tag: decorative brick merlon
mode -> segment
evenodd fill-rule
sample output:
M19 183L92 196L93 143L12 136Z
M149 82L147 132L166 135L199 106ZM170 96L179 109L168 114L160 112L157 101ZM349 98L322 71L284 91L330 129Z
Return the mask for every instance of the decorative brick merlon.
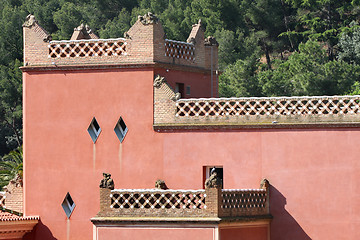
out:
M198 69L209 70L210 66L205 60L208 52L205 48L204 41L204 34L200 23L194 27L190 35L190 43L165 39L165 35L164 30L159 20L155 15L149 13L143 16L140 16L133 26L124 34L125 38L107 39L99 39L86 24L75 28L72 36L70 40L52 41L51 37L39 24L33 15L28 16L23 26L24 36L24 63L29 69L33 67L50 67L97 65L135 65L161 63L193 67ZM217 54L213 54L213 65L212 69L215 70L217 61Z
M23 25L21 26L29 28L31 27L36 23L38 23L38 21L36 20L34 15L29 14L26 18L26 19Z
M81 25L75 28L74 27L74 31L70 40L74 40L89 39L99 39L99 37L95 34L93 32L89 26L87 25L81 24Z

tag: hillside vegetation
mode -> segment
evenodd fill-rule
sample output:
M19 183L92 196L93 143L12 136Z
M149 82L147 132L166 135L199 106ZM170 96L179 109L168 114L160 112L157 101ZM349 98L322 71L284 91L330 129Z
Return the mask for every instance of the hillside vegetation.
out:
M138 15L143 15L147 12L155 13L160 19L169 39L185 41L194 23L201 19L207 35L214 35L219 43L219 65L222 72L220 79L220 96L225 97L256 96L326 95L360 94L360 30L359 26L360 0L188 0L0 0L0 156L22 145L22 82L19 68L22 64L22 24L29 13L33 14L44 28L51 33L54 39L69 39L74 29L82 23L87 23L100 38L109 38L122 37L124 32L136 21Z

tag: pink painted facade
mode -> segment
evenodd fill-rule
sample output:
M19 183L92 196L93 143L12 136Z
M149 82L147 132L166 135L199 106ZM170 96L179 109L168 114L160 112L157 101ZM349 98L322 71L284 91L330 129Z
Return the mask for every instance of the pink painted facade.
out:
M149 239L235 239L273 240L290 239L298 240L309 239L357 239L357 230L360 226L360 176L359 150L355 145L360 139L360 129L353 120L351 126L337 122L317 127L316 123L280 127L262 126L243 127L232 124L213 125L192 128L185 124L163 124L164 128L153 127L156 119L154 102L157 97L153 79L158 75L162 75L173 89L179 82L191 87L191 93L184 98L217 96L217 77L215 72L211 75L206 64L201 67L183 63L166 63L162 60L145 63L115 59L113 63L91 62L51 64L31 57L32 45L27 45L27 36L32 36L32 27L25 29L25 61L29 64L23 68L24 113L24 215L39 215L41 221L25 239L112 239L124 238L143 239L145 235ZM161 222L136 223L136 217L131 220L133 224L121 223L121 216L113 223L94 224L90 220L100 211L99 196L99 184L103 172L111 173L116 189L152 189L157 179L163 179L170 189L202 189L204 185L204 170L206 166L221 166L223 170L223 189L257 189L262 178L270 181L270 212L273 220L254 219L249 222L235 219L233 223L223 222L194 224L190 221L167 219ZM113 130L121 115L128 129L124 142L120 142ZM87 130L94 116L102 131L94 144ZM68 219L61 205L68 192L76 205L71 215ZM152 24L141 26L139 21L135 25L145 29L152 28ZM129 54L131 58L130 49L137 44L129 42Z

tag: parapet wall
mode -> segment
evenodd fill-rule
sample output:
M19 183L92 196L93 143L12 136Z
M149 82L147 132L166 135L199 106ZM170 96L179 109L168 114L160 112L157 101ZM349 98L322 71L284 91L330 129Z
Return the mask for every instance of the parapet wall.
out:
M329 127L360 127L360 96L344 96L288 97L234 98L210 98L188 99L179 99L175 97L175 93L168 85L165 79L162 79L161 84L155 80L154 89L154 129L213 128L271 128L320 126ZM159 75L156 79L160 79Z
M182 218L202 218L206 217L235 218L252 218L257 217L270 218L269 197L269 185L258 189L229 189L211 188L195 190L183 190L141 189L117 189L113 190L100 188L100 211L93 220L104 218L122 218L126 217L131 218L147 218L151 217L162 218L178 218L179 221Z
M34 67L38 66L45 67L63 66L104 65L118 65L162 63L189 66L204 69L213 70L217 70L217 62L218 45L216 40L210 41L204 38L204 33L200 22L194 25L187 42L183 42L165 39L165 34L162 26L155 15L149 14L139 17L135 24L124 34L125 38L107 39L99 39L96 35L92 33L88 26L80 26L75 28L73 36L71 40L52 41L50 35L39 24L33 15L29 15L23 25L24 39L24 63L25 67Z

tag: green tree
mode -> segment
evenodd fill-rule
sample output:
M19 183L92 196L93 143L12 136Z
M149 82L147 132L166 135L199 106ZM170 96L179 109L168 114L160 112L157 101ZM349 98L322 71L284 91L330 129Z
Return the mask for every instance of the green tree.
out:
M259 0L255 1L251 0L244 0L243 3L244 4L243 8L246 9L245 14L245 20L248 27L256 38L258 44L262 50L265 55L267 66L271 70L271 52L280 52L285 48L285 45L289 45L286 38L279 38L279 35L287 30L283 20L283 6L281 5L281 1L275 0Z
M338 46L340 47L340 50L338 54L338 59L343 60L350 63L360 64L360 29L359 25L354 22L350 25L352 28L352 32L348 33L343 33L340 38Z
M283 95L287 96L310 95L327 95L346 94L351 88L355 81L359 81L359 66L350 64L343 61L329 61L327 54L322 45L314 41L309 41L304 44L299 44L299 51L292 54L287 61L282 61L277 64L276 69L259 73L259 80L262 86L263 93L268 96L279 96Z
M23 153L22 148L21 146L16 149L12 151L8 154L2 157L0 161L0 186L1 188L7 185L9 181L13 179L18 175L21 179L23 176Z
M355 0L345 0L341 1L333 0L285 0L285 2L290 4L293 7L297 9L297 14L295 18L296 24L295 29L290 33L295 37L300 37L306 41L310 39L327 43L326 44L327 54L330 60L334 59L335 55L334 46L337 44L339 35L343 30L343 28L349 25L350 23L358 18L359 1Z
M130 14L124 7L120 12L118 16L113 19L108 21L104 27L104 28L99 30L99 34L100 38L114 38L123 37L124 32L125 32L130 28L130 24L131 18Z
M22 75L20 70L21 62L17 60L9 66L0 66L0 124L7 129L11 130L12 134L6 137L7 144L10 148L19 147L22 143Z
M73 3L69 2L67 2L62 5L61 9L55 12L53 16L53 18L54 22L59 30L52 36L56 39L68 39L71 37L75 27L81 25L79 24L84 22L82 14L79 7Z
M1 10L0 15L1 13L0 20L0 65L7 65L12 62L16 59L22 59L22 25L24 20L26 16L26 12L17 7L13 7L9 5L5 5L5 7Z
M261 90L257 78L257 73L260 64L258 59L254 57L250 57L249 59L242 60L238 60L233 64L228 66L220 77L219 82L219 93L220 97L241 97L260 96L262 95Z

